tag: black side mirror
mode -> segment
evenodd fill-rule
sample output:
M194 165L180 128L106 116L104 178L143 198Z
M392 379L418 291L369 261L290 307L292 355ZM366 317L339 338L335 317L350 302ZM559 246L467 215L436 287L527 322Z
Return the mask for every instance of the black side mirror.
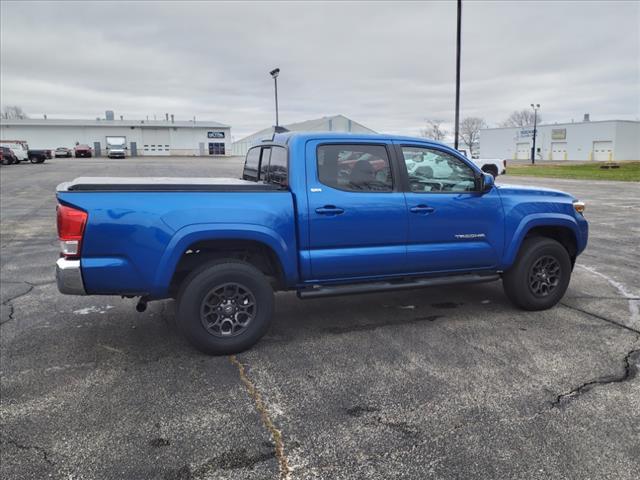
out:
M483 172L480 179L481 187L481 192L485 193L488 192L494 187L495 183L495 179L494 179L493 175L486 173Z

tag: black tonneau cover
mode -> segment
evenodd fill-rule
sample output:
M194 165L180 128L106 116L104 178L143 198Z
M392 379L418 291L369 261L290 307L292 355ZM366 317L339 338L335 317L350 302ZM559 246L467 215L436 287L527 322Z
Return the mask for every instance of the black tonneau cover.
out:
M284 189L280 185L229 178L151 177L80 177L68 182L61 183L57 187L57 191L61 192L98 191L150 191L154 192L163 191L197 191L240 192L257 192L280 191Z

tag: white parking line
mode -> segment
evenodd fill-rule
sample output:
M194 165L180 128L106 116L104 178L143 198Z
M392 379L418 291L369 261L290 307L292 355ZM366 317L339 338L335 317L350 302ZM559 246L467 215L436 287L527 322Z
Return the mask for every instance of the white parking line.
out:
M640 302L637 298L637 296L628 291L625 285L596 270L595 268L580 264L576 265L595 275L605 279L624 297L628 299L629 310L631 319L633 322L640 321Z

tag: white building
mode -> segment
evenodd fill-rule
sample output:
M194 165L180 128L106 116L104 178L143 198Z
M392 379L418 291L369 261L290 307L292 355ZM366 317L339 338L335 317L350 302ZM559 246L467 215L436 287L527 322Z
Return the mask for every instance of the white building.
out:
M124 137L128 156L138 156L143 155L158 156L231 155L231 137L230 126L212 121L173 121L168 119L164 121L99 119L93 120L35 119L1 119L0 124L0 140L25 140L32 149L54 149L58 147L74 147L77 143L88 145L93 148L96 156L105 155L107 137Z
M536 160L560 160L597 161L640 160L640 121L609 120L607 121L588 121L538 126L536 138ZM480 158L518 159L530 160L533 136L533 127L515 128L486 128L480 131Z
M335 116L324 117L286 125L282 126L290 131L305 132L332 131L337 132L370 133L376 133L376 132L342 115L333 115ZM241 139L237 141L233 142L233 154L243 156L247 153L248 149L264 140L271 139L274 131L274 127L269 127Z

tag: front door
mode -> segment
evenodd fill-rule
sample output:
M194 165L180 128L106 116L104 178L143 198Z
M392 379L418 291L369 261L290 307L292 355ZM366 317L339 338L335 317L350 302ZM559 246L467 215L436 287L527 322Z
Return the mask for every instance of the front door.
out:
M499 254L502 250L504 232L502 206L498 192L495 188L486 193L479 192L479 183L476 172L466 161L459 157L439 149L412 145L398 145L397 150L408 175L408 186L406 195L409 223L407 258L412 273L451 272L494 268L499 263Z
M404 195L400 190L398 181L391 168L391 144L343 143L327 143L316 141L307 143L306 152L309 239L308 250L301 252L302 261L310 261L311 277L315 280L339 280L390 275L406 271L406 247L408 215Z

